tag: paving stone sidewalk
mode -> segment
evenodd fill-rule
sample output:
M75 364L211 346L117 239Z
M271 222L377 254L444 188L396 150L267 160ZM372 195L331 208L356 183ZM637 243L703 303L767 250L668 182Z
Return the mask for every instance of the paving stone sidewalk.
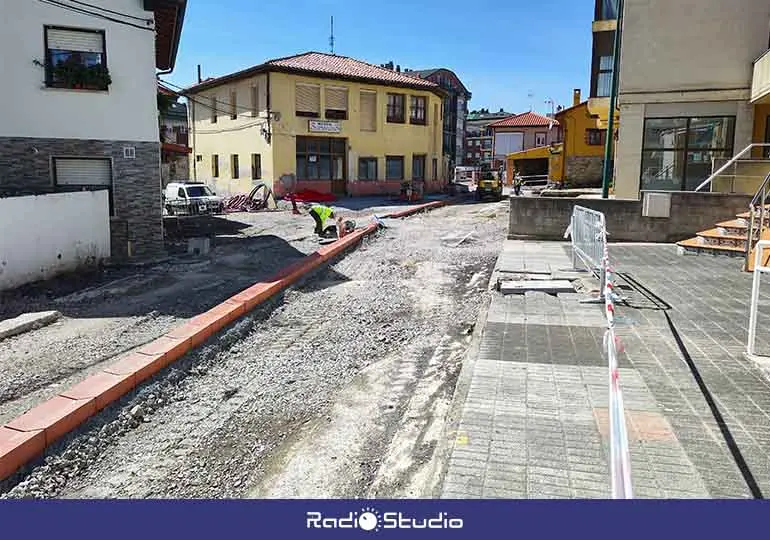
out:
M619 280L630 305L619 307L619 332L626 351L619 359L630 441L634 495L639 498L747 498L752 496L709 408L674 340L659 300L631 285L640 283L673 306L668 311L717 403L758 484L770 493L770 422L770 386L760 368L743 357L750 279L733 259L677 256L675 246L610 246L616 269L629 280ZM467 363L472 371L460 378L468 382L442 490L443 498L609 498L608 430L608 371L601 347L605 329L602 307L579 302L586 294L569 293L552 296L541 293L502 296L494 295L481 336L478 357ZM506 240L496 268L498 276L533 273L557 275L573 267L567 243ZM764 334L759 344L770 352L770 342ZM763 295L763 305L770 306L770 300Z

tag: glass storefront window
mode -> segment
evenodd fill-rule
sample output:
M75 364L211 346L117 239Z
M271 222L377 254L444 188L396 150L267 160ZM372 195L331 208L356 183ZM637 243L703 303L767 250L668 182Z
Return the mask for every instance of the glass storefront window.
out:
M641 190L657 190L692 191L712 173L714 159L729 158L733 152L735 125L735 117L692 117L690 118L649 118L645 120L642 155L641 182Z
M296 175L299 180L343 180L345 168L346 140L338 138L306 137L296 137Z

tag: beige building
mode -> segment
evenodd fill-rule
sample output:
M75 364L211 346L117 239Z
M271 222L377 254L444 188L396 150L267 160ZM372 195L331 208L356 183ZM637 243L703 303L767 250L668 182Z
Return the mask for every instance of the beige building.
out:
M770 3L764 0L701 0L688 2L665 0L624 0L619 95L621 124L615 156L615 193L618 198L638 198L641 190L693 190L713 172L713 162L722 163L754 142L767 142L769 108L762 104L770 90L770 70L762 71L767 61L761 57L767 51L770 31Z
M435 83L347 57L313 52L269 61L236 73L204 81L185 92L190 99L190 143L192 147L192 173L195 180L209 184L219 195L249 193L254 185L264 182L282 196L281 176L295 175L297 189L345 195L398 194L406 183L418 190L438 190L442 181L442 103L445 92Z

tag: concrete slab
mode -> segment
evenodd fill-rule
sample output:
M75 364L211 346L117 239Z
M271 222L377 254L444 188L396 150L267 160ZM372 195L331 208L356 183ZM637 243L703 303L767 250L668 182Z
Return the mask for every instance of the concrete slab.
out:
M46 312L26 313L11 319L0 321L0 340L27 332L28 331L46 326L59 319L62 315L57 311L44 311Z
M575 289L571 282L564 280L521 280L517 281L501 281L500 290L503 294L523 294L529 291L534 291L548 293L575 292Z

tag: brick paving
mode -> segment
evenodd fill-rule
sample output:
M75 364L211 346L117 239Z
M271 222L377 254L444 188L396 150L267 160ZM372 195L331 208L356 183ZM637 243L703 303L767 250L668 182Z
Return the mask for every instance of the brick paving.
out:
M626 351L620 358L620 373L627 414L634 494L637 498L748 498L752 495L694 378L682 356L666 320L663 304L634 285L641 284L670 305L668 312L763 493L770 493L770 384L755 362L744 357L751 276L740 271L740 260L706 256L679 256L674 246L614 245L611 250L629 306L620 306L618 332ZM528 293L524 295L494 295L471 372L441 495L448 498L609 498L607 409L608 397L606 361L600 351L605 326L600 306L580 303L581 294ZM505 242L497 267L498 275L532 273L555 275L572 267L568 245L560 243L509 241ZM760 332L757 349L770 352L770 340ZM760 308L770 308L770 296L763 294ZM760 328L770 322L761 315Z

